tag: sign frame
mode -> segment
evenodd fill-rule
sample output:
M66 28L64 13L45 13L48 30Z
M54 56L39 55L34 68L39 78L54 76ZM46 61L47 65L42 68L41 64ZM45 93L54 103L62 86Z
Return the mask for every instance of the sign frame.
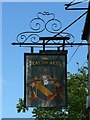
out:
M65 68L64 72L66 73L64 73L65 75L64 79L65 77L65 85L64 83L65 87L64 85L65 93L64 100L65 98L64 102L65 101L64 105L58 106L54 106L57 107L67 107L67 50L62 51L50 50L45 50L47 51L42 52L44 51L40 51L40 53L24 53L24 107L39 107L39 106L27 106L26 100L27 102L26 97L26 56L36 56L37 55L46 56L44 55L51 56L49 55L54 56L54 55L57 56L55 55L61 56L61 55L65 56ZM43 106L40 106L40 108L41 107ZM50 105L49 107L51 107ZM54 107L53 105L52 107ZM47 106L46 105L46 107L47 107Z

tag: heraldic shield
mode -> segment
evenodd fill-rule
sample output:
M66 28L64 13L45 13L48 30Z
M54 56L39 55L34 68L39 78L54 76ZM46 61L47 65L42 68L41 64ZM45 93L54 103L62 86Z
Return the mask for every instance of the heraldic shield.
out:
M24 58L25 56L25 82L24 87L25 91L24 96L25 106L38 107L51 107L62 106L66 106L66 53L62 54L35 54L25 53Z

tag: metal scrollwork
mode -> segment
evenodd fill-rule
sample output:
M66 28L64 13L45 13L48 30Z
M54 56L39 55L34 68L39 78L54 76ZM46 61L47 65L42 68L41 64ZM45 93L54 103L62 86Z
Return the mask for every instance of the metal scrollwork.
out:
M55 34L59 32L61 28L61 26L62 26L60 21L57 19L56 19L54 14L53 13L45 12L41 13L43 12L39 12L37 15L37 17L31 20L30 23L30 31L20 33L17 37L17 42L19 43L23 43L28 42L29 39L29 42L33 43L37 43L40 42L39 39L39 34L44 31L46 30L48 33L49 34L50 33Z
M67 37L71 38L70 39L70 43L71 41L73 44L74 40L74 36L72 34L65 32L64 32L60 34L60 36Z
M59 35L56 37L60 36L58 37L68 37L73 40L72 41L73 43L74 39L73 35L68 33L62 32L61 33L60 32L62 26L61 22L57 19L56 19L54 14L53 13L45 12L41 13L43 12L38 12L37 15L37 17L31 20L30 23L30 31L24 32L20 32L22 33L18 34L17 38L17 42L20 43L35 43L33 44L37 43L41 43L40 39L39 41L40 33L43 33L44 30L46 34L47 33L48 36L53 36L59 33ZM60 43L63 41L59 40L51 40L48 42L47 43L53 42L51 43Z
M70 38L70 42L74 43L74 36L72 34L65 32L61 33L56 37L69 37ZM55 43L62 43L64 41L58 40L52 40L54 44ZM68 42L67 39L66 42Z
M61 27L61 22L59 20L55 19L53 19L49 20L46 24L46 30L51 33L58 33L60 31Z
M20 33L17 37L17 42L20 43L25 43L26 41L32 43L38 43L39 41L39 35L37 34L33 34L35 33L30 34L27 32L22 32L24 33Z
M30 22L30 26L31 30L36 31L38 32L36 33L44 31L45 27L45 21L39 18L35 18Z
M39 40L39 36L37 34L33 34L29 37L31 37L31 41L32 43L36 43L37 42L38 44Z
M39 12L37 15L38 18L40 19L44 19L44 21L46 17L47 20L54 19L55 19L55 15L53 13L45 12L41 13L43 12Z

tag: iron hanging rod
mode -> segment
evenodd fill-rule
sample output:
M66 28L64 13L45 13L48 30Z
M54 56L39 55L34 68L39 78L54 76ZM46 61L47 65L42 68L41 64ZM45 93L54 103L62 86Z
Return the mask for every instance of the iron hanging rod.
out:
M83 2L88 1L86 0L83 1L72 3L76 0L74 0L68 4L65 4L66 7L64 8L67 10L87 10L89 8L68 8L71 6L75 6L73 5L79 4Z
M66 30L67 29L75 23L85 15L88 11L85 12L75 20L70 24L61 31L55 35L53 36L55 37Z
M69 40L71 38L67 37L39 37L39 40Z
M19 46L27 45L32 46L35 45L33 46L37 45L35 46L43 45L43 43L37 43L38 44L30 43L16 43L14 42L10 44L15 45L21 45ZM78 46L78 45L82 46L86 45L90 45L90 43L66 43L63 45L67 46L69 45L74 46ZM64 44L62 43L47 43L49 44L44 43L44 44L48 46L49 45L55 46L58 45L62 45Z
M69 10L88 10L88 8L69 8L67 7L64 9Z
M85 15L88 11L85 12L80 16L76 19L70 24L58 33L52 37L57 37L59 34L63 32L75 23ZM45 43L47 43L51 40L49 40Z

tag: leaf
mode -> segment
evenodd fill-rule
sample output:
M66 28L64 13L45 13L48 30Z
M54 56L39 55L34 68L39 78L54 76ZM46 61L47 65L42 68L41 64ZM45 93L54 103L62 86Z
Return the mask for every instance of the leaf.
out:
M86 99L87 93L85 88L87 87L88 78L87 73L87 67L84 66L84 67L78 69L78 73L77 74L73 74L69 72L68 73L67 89L68 100L68 104L67 108L63 108L65 112L62 113L62 108L55 109L57 108L52 109L46 108L48 109L42 108L37 108L33 109L33 116L37 116L35 117L37 118L40 119L38 118L44 119L48 118L48 119L52 118L56 119L56 118L60 120L60 119L64 119L67 118L73 120L77 120L81 119L81 115L83 120L88 120L88 113L85 106L82 106L86 103ZM79 65L78 61L77 64ZM81 112L82 110L82 114ZM67 113L69 114L66 114Z

